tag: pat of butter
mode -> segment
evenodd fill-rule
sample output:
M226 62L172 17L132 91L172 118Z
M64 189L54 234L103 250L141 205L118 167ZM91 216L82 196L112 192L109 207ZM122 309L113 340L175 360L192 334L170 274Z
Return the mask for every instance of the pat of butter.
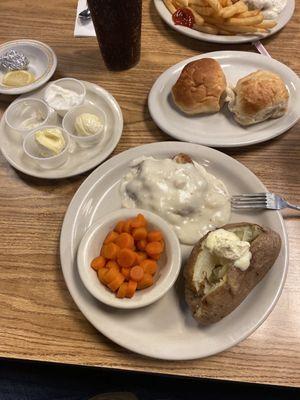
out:
M204 244L211 254L214 254L219 257L227 260L234 261L234 266L244 271L249 267L252 254L251 255L250 248L250 243L245 241L240 240L238 236L235 233L227 231L223 229L217 229L216 231L210 232Z
M60 153L61 153L65 146L65 140L61 131L61 129L57 128L48 128L46 129L40 130L35 133L35 138L37 142L43 149L43 150L47 150L50 155L56 155ZM43 151L42 155L45 156L45 154Z
M75 121L75 129L78 136L91 136L96 134L100 132L103 128L103 124L101 120L97 115L89 113L83 113L78 116Z

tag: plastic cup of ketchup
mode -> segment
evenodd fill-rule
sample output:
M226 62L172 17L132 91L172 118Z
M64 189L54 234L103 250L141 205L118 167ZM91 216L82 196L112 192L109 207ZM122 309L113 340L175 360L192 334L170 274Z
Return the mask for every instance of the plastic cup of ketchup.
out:
M88 4L91 14L101 52L105 63L108 69L115 71L129 69L138 63L140 58L141 40L142 1L143 0L88 0Z

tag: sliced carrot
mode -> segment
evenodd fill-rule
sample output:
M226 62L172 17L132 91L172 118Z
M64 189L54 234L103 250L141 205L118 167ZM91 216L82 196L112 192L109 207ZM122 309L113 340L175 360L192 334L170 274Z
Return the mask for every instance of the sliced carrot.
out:
M137 264L140 265L143 260L147 259L147 254L144 252L137 252L136 259Z
M126 295L127 298L132 298L134 295L137 287L137 283L136 281L130 280L128 283Z
M162 253L163 249L162 244L159 242L149 242L146 246L145 250L147 254L152 255L156 255Z
M120 250L118 256L117 260L119 265L122 267L130 267L135 263L136 259L136 253L130 249L126 248Z
M117 257L120 250L119 246L118 246L114 243L111 242L103 246L103 253L104 257L111 260L115 260Z
M165 244L164 240L162 240L158 241L161 243L162 247L162 251L164 251L165 245Z
M108 261L106 265L106 268L111 269L109 268L114 268L118 270L119 270L119 266L116 261Z
M114 292L118 290L123 282L124 282L125 278L121 273L118 273L115 279L108 284L108 287Z
M104 278L106 274L108 271L108 269L106 268L102 268L97 271L98 277L101 282L105 284L105 282Z
M137 241L136 245L138 249L142 251L145 250L147 243L147 241L145 240L140 240L138 241Z
M116 267L111 267L105 275L104 274L103 281L107 284L108 284L112 282L117 277L119 273L119 269Z
M106 263L106 259L102 256L97 256L99 257L94 258L91 263L91 267L95 270L97 271L99 269L105 267Z
M119 288L117 294L115 295L119 298L124 298L126 296L128 284L129 283L123 282Z
M133 222L129 219L130 220L125 221L123 228L123 232L130 233L131 229L131 222Z
M121 270L122 275L126 278L125 279L129 280L130 278L130 268L126 268L124 266Z
M134 239L131 234L124 232L122 233L121 233L115 241L115 245L116 243L121 249L124 248L131 248L131 250L134 246Z
M133 280L138 282L138 281L142 280L142 279L144 275L144 271L142 267L140 266L135 266L131 268L130 273L130 278Z
M147 237L148 233L146 228L144 227L139 227L141 228L137 228L133 229L132 234L133 237L135 241L141 240L145 240Z
M145 227L147 226L147 221L143 215L142 214L138 214L132 221L131 226L132 224L132 228L136 228Z
M148 234L147 238L149 242L152 242L159 241L163 240L163 236L161 232L157 230L155 231L150 231Z
M114 241L118 238L119 234L117 232L113 231L112 231L110 232L109 232L105 239L103 243L106 244L110 243L111 242L116 242Z
M138 282L137 287L139 289L144 289L153 285L153 277L152 275L148 273L144 273L144 276L142 280Z
M155 254L149 255L150 258L156 261L158 261L160 259L161 255L161 253L159 254Z
M147 259L143 261L142 262L140 265L143 269L145 273L150 273L148 274L154 275L156 272L158 268L158 266L156 262L153 260Z
M123 228L124 228L125 221L119 221L116 226L115 225L114 231L120 234L121 233L123 232Z

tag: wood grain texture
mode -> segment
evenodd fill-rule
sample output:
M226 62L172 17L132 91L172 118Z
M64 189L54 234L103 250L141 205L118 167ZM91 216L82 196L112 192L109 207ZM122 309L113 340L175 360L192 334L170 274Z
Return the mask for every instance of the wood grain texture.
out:
M90 365L112 368L191 376L294 386L300 386L300 248L299 214L285 212L285 219L290 241L290 269L283 293L275 309L263 325L245 341L224 353L202 360L187 362L163 362L142 357L118 347L95 330L85 319L72 300L65 285L60 267L58 247L60 231L65 211L73 195L88 174L65 180L48 182L26 176L12 169L1 155L0 162L0 356L4 357ZM152 84L162 71L185 58L205 52L229 49L255 51L250 45L229 46L203 43L183 36L167 27L158 16L151 0L143 0L143 17L142 58L140 64L128 72L112 73L106 70L101 59L95 38L73 38L76 0L33 2L29 0L0 0L0 42L21 38L30 38L43 41L51 45L58 57L58 67L54 78L69 76L97 83L112 93L121 105L125 121L124 134L114 154L141 144L171 139L156 127L149 115L147 107L147 96ZM300 204L299 174L300 168L300 125L298 124L287 133L266 143L245 148L224 151L243 163L255 173L271 191L280 193L292 202ZM300 73L300 7L298 6L292 21L284 30L263 42L271 55ZM9 104L14 97L0 96L1 113Z

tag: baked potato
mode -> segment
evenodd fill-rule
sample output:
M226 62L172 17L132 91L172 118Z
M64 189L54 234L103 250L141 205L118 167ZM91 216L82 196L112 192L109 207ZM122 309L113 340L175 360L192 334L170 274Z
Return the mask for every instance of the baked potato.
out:
M241 241L249 243L248 248L251 254L248 261L248 268L244 270L237 268L232 260L226 261L217 255L212 253L205 247L207 242L206 240L210 232L203 237L194 247L186 265L184 270L185 286L185 299L191 310L195 319L204 325L208 325L217 322L232 312L248 295L254 287L258 284L275 262L279 254L281 246L281 238L276 232L258 225L245 222L229 224L222 227L225 231L234 233Z

